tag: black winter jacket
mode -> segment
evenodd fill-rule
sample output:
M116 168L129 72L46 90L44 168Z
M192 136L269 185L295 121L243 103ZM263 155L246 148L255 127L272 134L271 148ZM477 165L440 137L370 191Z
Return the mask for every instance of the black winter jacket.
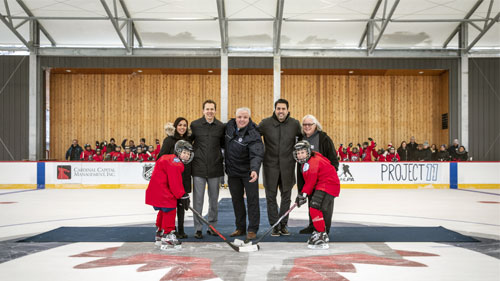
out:
M446 151L439 151L437 152L436 161L450 161L451 159L449 154L448 151L444 150Z
M400 161L410 161L410 157L409 159L410 153L408 148L407 146L405 150L401 145L397 150L397 152L400 157Z
M238 131L235 119L231 119L226 125L225 138L225 164L226 174L230 177L248 177L252 171L259 173L260 168L264 155L264 146L255 123L253 123L251 119L248 125Z
M428 149L417 150L415 153L416 161L432 161L432 153L430 149L431 148L426 148Z
M409 143L407 143L408 155L408 161L418 161L418 157L417 156L419 153L417 148L418 144L416 142L412 144L411 142ZM401 160L403 161L402 158Z
M205 116L192 122L190 126L192 134L194 153L194 158L192 162L192 175L197 177L212 178L224 176L223 165L223 159L221 149L224 145L224 137L225 125L220 121L216 119L211 123L207 123Z
M72 144L69 149L67 151L65 157L66 160L76 161L80 160L80 156L83 151L83 149L82 147L78 145L75 147L74 148ZM75 149L74 155L75 157L73 158L71 157L73 148L74 149Z

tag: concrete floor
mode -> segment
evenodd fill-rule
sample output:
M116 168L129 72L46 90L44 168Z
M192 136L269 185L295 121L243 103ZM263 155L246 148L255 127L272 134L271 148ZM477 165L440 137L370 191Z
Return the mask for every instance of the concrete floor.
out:
M399 189L395 190L373 189L344 189L335 203L333 226L365 225L386 226L440 226L480 239L480 243L331 243L328 250L309 250L304 243L261 243L261 251L250 253L238 253L233 251L224 243L183 243L183 250L162 253L149 243L15 243L19 239L48 231L63 226L103 226L154 225L155 212L144 203L144 190L0 190L0 280L225 280L450 280L500 280L500 190ZM293 226L304 225L307 215L307 208L300 208L292 212L289 224ZM186 225L192 225L192 212L187 212ZM221 190L220 198L230 197L228 190Z

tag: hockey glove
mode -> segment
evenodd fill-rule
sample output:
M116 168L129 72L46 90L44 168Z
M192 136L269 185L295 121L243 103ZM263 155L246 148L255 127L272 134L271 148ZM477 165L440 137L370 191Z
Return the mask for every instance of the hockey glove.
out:
M186 211L189 210L190 202L190 198L188 193L186 193L178 200L180 201L180 205L183 206L183 207Z
M299 207L307 202L307 194L304 193L302 194L299 193L296 198L296 203L298 208Z
M370 136L368 139L369 141L373 141L373 140Z

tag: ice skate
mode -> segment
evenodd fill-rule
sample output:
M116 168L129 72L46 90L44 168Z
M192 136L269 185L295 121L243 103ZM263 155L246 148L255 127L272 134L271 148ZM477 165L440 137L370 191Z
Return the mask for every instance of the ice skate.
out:
M162 243L161 242L162 237L164 233L162 232L164 231L158 228L157 229L155 237L155 246L160 247Z
M161 240L161 244L160 249L162 250L166 250L181 249L181 243L177 238L175 234L175 231L173 231L168 234L164 234Z
M327 235L326 232L320 232L314 231L312 235L309 239L307 243L308 243L308 248L313 249L328 249L329 247L327 240L328 239L329 240Z

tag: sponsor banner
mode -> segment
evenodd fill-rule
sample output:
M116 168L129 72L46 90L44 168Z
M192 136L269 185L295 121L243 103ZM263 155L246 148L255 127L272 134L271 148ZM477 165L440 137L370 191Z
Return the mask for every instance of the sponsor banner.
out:
M10 185L15 186L21 188L27 188L36 187L37 181L37 162L0 162L0 185L4 186Z
M459 187L467 187L488 188L500 188L500 162L485 162L481 163L467 162L457 162L458 168L457 169L458 177L458 183Z
M64 186L83 187L77 185L98 186L107 186L108 188L135 187L139 186L146 187L149 182L154 166L154 162L132 163L89 162L47 162L45 171L46 179L46 183L48 187L60 187Z
M433 162L372 162L368 163L348 162L340 162L339 165L338 175L342 185L376 184L377 185L405 184L418 185L438 184L437 185L449 184L449 163Z

